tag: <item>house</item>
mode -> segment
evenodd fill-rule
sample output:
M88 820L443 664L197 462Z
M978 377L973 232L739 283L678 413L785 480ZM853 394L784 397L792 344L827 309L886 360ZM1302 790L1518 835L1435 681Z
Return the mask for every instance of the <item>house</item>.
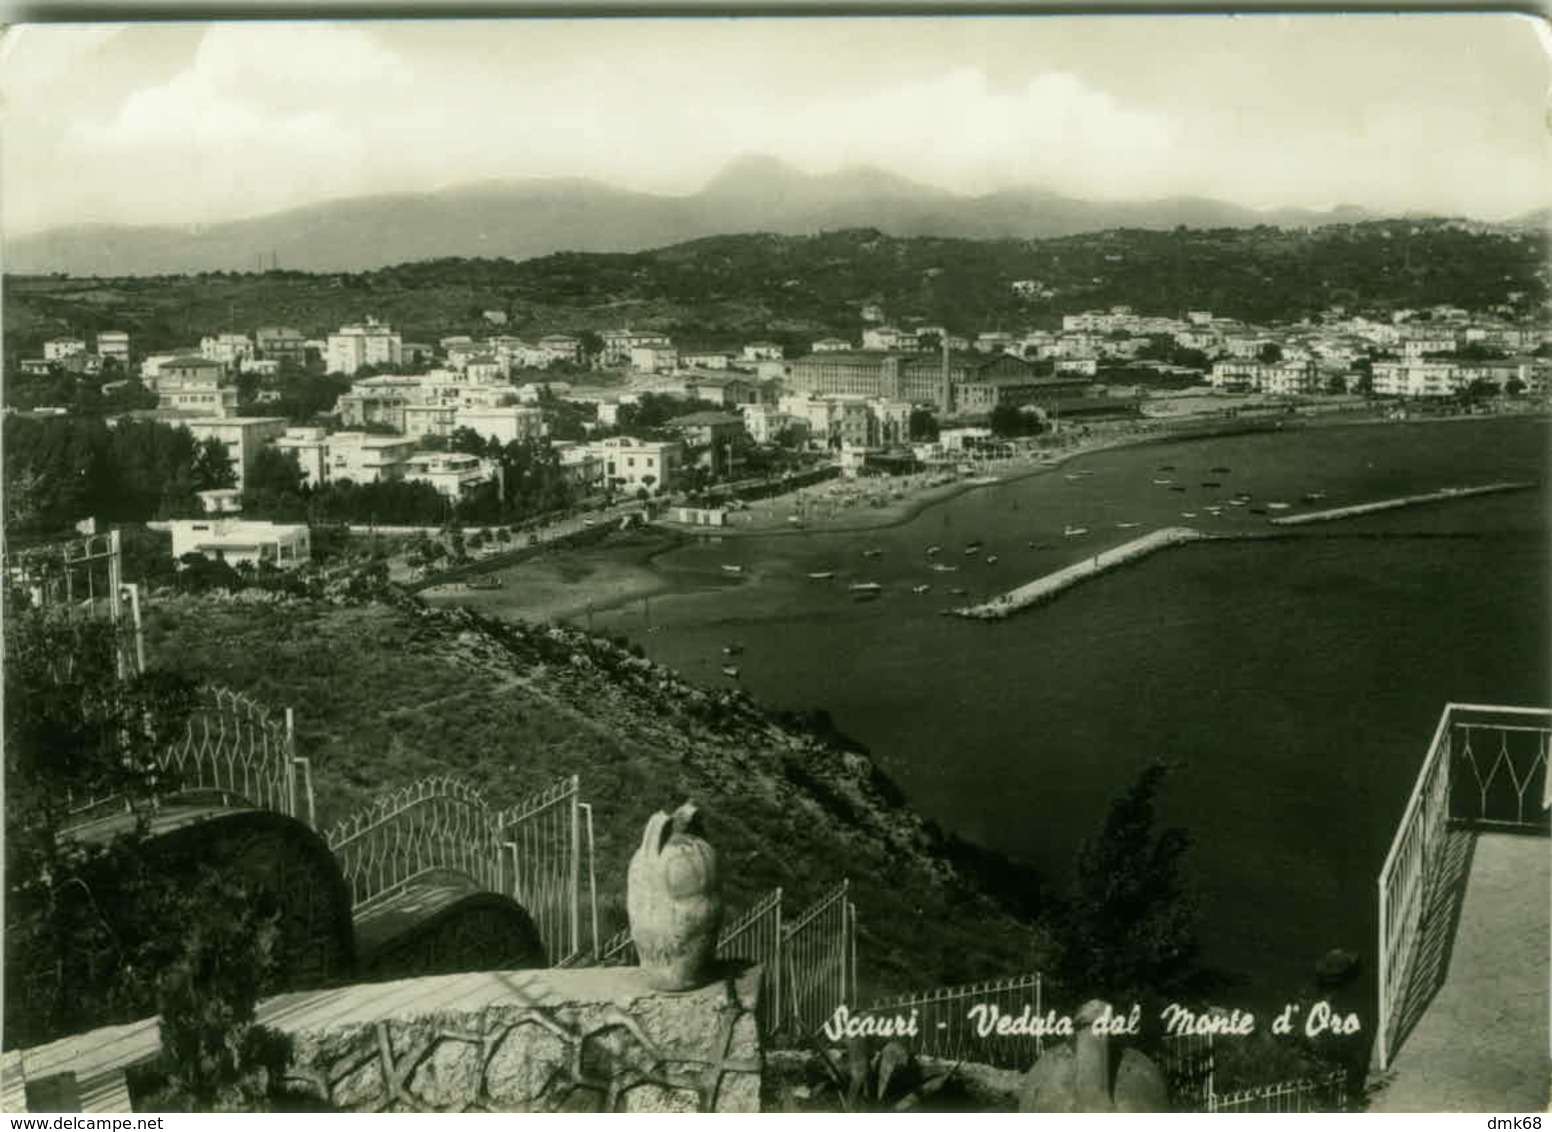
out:
M732 407L760 403L762 395L760 382L744 376L728 375L710 375L700 374L686 378L685 385L686 393L691 399L707 401L726 407Z
M728 370L732 359L729 353L718 351L681 351L679 358L680 366L689 369L704 369L718 371Z
M211 560L224 562L231 566L268 564L278 569L293 569L310 562L310 531L305 524L277 524L272 522L234 519L206 518L169 521L166 525L172 536L172 557L178 563L187 554L198 553Z
M390 327L369 317L364 323L344 326L337 332L328 336L325 354L326 372L352 376L364 366L396 366L402 363L402 337Z
M679 362L677 351L673 346L665 344L651 344L631 347L629 355L630 365L633 370L648 373L661 373L672 372L678 368Z
M1289 361L1273 363L1253 361L1225 361L1214 362L1209 380L1214 389L1246 389L1257 392L1284 395L1316 393L1319 387L1317 367L1313 361Z
M236 488L241 489L244 485L246 476L264 445L286 434L287 424L284 418L224 416L192 419L183 423L197 440L213 439L225 445L236 479Z
M357 484L403 480L407 462L415 452L418 440L401 437L376 436L358 432L341 432L329 435L327 478L334 481L349 479Z
M595 491L603 486L605 474L605 462L602 456L589 445L581 442L564 442L552 445L552 449L558 457L563 474L572 486L584 493Z
M560 334L551 334L540 338L537 344L538 350L547 362L556 361L580 364L583 360L583 345L580 339L572 336Z
M234 333L224 333L202 338L200 345L200 356L207 359L220 362L231 372L237 371L241 362L254 355L254 344L246 335Z
M645 487L649 491L668 491L677 483L684 458L683 447L679 441L647 441L621 435L590 442L587 447L603 462L604 482L632 492Z
M892 326L866 327L862 334L862 350L867 351L916 351L919 344L919 337L915 331L904 331Z
M493 325L505 325L508 320L507 314L504 310L492 309L488 309L482 312L482 316L485 321Z
M784 355L782 347L778 344L763 340L743 345L742 357L744 361L781 360Z
M488 439L494 439L503 445L516 442L534 441L543 437L546 431L543 411L535 407L523 405L505 405L501 406L459 406L454 410L453 429L468 428Z
M853 345L847 340L833 337L828 337L812 342L810 348L812 353L844 352L854 349Z
M404 481L428 483L449 500L465 499L483 484L495 483L500 493L501 483L499 467L494 461L464 453L415 453L404 463L403 476Z
M273 447L294 457L303 474L304 486L317 487L328 481L329 466L328 455L328 430L318 427L287 428L283 435L271 441Z

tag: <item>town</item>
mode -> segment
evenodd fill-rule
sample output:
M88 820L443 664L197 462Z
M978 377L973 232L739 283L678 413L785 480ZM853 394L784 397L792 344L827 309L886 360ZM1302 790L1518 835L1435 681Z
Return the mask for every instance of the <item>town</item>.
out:
M1546 404L1552 373L1552 334L1506 307L1480 312L1444 305L1372 319L1333 308L1318 319L1262 326L1193 309L1177 317L1118 307L1061 314L1059 328L958 334L946 326L890 318L880 303L859 301L860 341L826 335L802 351L758 339L713 348L649 330L619 329L546 334L532 341L501 332L504 311L483 311L491 333L412 343L372 316L325 333L275 326L228 329L181 348L143 352L124 330L45 339L41 356L19 359L22 378L98 383L103 397L137 405L110 419L157 422L223 446L232 472L226 485L198 492L199 511L159 518L178 561L193 552L230 563L292 568L312 557L306 526L297 524L299 496L345 485L399 485L409 491L357 493L313 516L360 525L517 525L628 503L672 527L735 524L742 489L911 471L972 476L981 460L1097 434L1125 434L1203 422L1287 415L1527 411ZM339 390L330 403L299 404L284 391L303 375L324 376ZM13 413L38 419L70 414L64 406L36 405ZM1009 281L1014 296L1042 297L1040 280Z

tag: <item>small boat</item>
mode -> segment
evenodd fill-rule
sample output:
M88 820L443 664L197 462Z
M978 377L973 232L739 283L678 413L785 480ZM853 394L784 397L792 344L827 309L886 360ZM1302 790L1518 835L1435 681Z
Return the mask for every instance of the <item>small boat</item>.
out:
M744 569L742 565L732 564L724 564L721 568L723 571L732 574L741 574Z
M986 559L987 564L995 564L999 560L997 555L989 555Z
M949 564L937 563L930 568L937 572L956 572L959 567Z
M850 584L849 591L856 593L879 593L882 589L882 584L875 582L858 582Z
M503 583L501 577L479 577L470 579L466 584L470 590L493 590L502 588Z
M1063 533L1065 537L1076 537L1088 533L1086 527L1070 525L1065 525Z
M1326 492L1309 492L1301 497L1301 501L1307 503L1317 502L1326 498Z
M882 555L882 550L878 548L870 548L863 550L862 555L866 558L876 558Z
M1277 502L1268 502L1267 507L1271 510L1276 510L1278 511L1290 509L1291 504L1279 501Z
M1075 481L1082 477L1076 473L1064 474L1064 479L1070 482Z
M815 571L807 573L808 578L815 580L823 580L832 579L835 575L835 571Z
M744 650L743 646L739 644L733 644L722 647L722 653L727 656L734 656L742 654Z
M1231 506L1240 507L1246 506L1250 500L1238 498L1234 498L1229 501Z
M1118 529L1132 529L1140 526L1139 522L1132 521L1130 522L1118 522L1116 525Z
M1193 519L1197 517L1197 513L1190 511L1184 511L1180 513L1182 518Z
M721 669L723 675L736 680L739 676L739 670L737 666L731 665L723 665Z
M1169 478L1156 478L1152 481L1154 485L1162 486L1171 484L1173 481Z
M1218 505L1211 505L1204 508L1204 510L1210 514L1215 515L1221 514L1223 510L1223 507Z
M930 584L923 583L912 587L912 592L916 594L926 594L931 588Z
M967 592L966 588L962 587L952 587L947 592L952 595L965 595Z
M935 544L928 547L925 553L929 556L937 555L942 549L940 545Z

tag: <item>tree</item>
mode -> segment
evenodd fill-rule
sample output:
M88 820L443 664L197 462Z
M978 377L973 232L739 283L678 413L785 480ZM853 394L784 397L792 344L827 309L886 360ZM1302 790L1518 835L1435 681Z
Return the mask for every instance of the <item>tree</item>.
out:
M1326 391L1331 394L1343 394L1347 392L1347 380L1342 374L1333 374L1328 380L1326 386Z
M1194 906L1182 876L1181 861L1189 846L1189 836L1181 829L1155 830L1155 798L1171 768L1157 761L1145 769L1134 784L1112 804L1100 835L1082 845L1077 857L1074 888L1063 918L1062 976L1075 1001L1101 995L1113 1001L1188 993L1201 986Z
M1036 434L1041 431L1041 422L1034 413L1024 411L1016 406L1004 403L994 407L990 415L989 425L994 435L1001 437L1023 436Z
M1275 364L1281 362L1284 356L1281 346L1273 342L1268 342L1259 347L1256 357L1259 362L1270 364Z
M1518 377L1512 377L1505 383L1505 392L1512 396L1518 395L1524 391L1526 387L1525 383Z
M938 425L935 417L931 410L918 407L911 410L909 420L909 436L914 441L935 441L938 436Z

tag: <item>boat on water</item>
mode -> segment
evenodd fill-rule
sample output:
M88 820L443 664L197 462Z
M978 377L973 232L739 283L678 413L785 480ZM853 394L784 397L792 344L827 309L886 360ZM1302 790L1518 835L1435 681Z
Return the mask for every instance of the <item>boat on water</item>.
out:
M721 568L723 571L732 574L743 574L744 566L735 564L723 564Z
M1301 497L1301 501L1307 503L1317 502L1326 498L1326 492L1308 492Z
M807 574L808 578L815 580L825 580L834 578L836 572L832 571L814 571Z
M1084 527L1072 525L1065 525L1063 533L1065 537L1076 537L1088 533L1088 529Z
M468 590L493 590L502 588L503 582L499 576L491 577L474 577L466 583Z
M999 560L997 555L989 555L986 559L987 564L995 564Z
M1271 510L1286 510L1290 508L1292 504L1285 502L1278 501L1274 502L1268 502L1267 507Z
M849 586L849 590L854 593L877 593L882 590L882 586L879 582L855 582Z
M965 587L952 587L947 592L952 595L964 595L968 592Z
M1204 508L1205 511L1210 514L1215 515L1221 514L1223 510L1223 506L1213 505Z
M1118 529L1132 529L1140 526L1139 522L1133 521L1127 522L1118 522L1116 525Z
M924 594L930 591L931 587L929 583L924 583L912 587L912 592L915 594Z
M1240 507L1246 506L1250 500L1238 498L1234 498L1229 501L1231 506Z
M862 550L863 557L868 558L876 558L882 555L882 550L878 548L870 548Z
M930 568L937 572L956 572L959 567L949 564L939 563L934 565Z
M929 556L937 555L942 549L940 545L935 544L927 547L925 553Z
M724 675L730 678L737 679L740 673L738 667L733 665L723 665L721 670Z
M1173 482L1171 478L1154 478L1152 482L1156 485L1162 486L1169 485Z
M1180 513L1182 518L1192 519L1197 517L1197 513L1192 511L1183 511Z

